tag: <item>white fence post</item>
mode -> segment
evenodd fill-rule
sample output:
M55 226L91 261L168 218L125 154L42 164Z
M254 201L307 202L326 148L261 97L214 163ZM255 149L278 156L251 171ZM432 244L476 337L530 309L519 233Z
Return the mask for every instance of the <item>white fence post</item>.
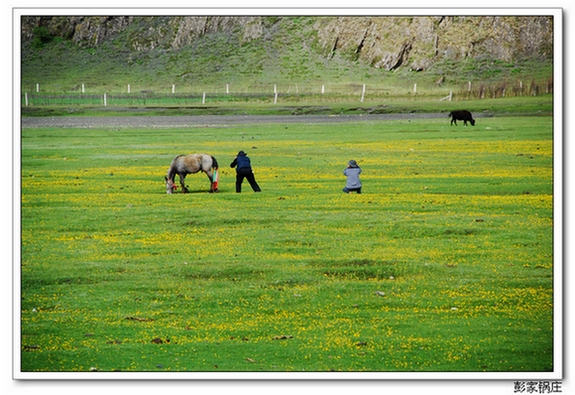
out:
M26 91L25 96L25 106L27 107L29 105L28 102L28 94Z
M130 93L130 84L128 84L127 87L127 93Z
M104 107L107 107L107 96L105 92L103 97L104 103Z
M226 87L226 94L229 94L229 85L227 82Z
M325 87L323 84L321 88L321 92L323 95L325 91Z
M203 104L205 104L206 94L206 92L203 92L202 103Z
M364 83L363 85L361 99L362 104L364 102L364 98L366 89L366 85Z
M451 90L449 95L444 97L439 100L440 102L446 100L450 101L451 103L452 99L453 93Z
M36 92L39 93L40 91L40 85L38 82L36 85Z
M82 83L81 88L82 93L85 93L85 87L84 83Z
M418 84L414 83L414 87L413 89L414 95L417 91L417 85Z
M175 92L175 84L172 84L172 94L176 93Z
M277 86L278 85L274 84L274 104L277 104L278 93L277 90Z

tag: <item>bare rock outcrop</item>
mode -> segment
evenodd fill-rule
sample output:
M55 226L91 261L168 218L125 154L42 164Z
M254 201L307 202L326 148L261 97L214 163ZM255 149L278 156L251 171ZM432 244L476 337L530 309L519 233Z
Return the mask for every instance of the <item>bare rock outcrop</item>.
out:
M375 16L356 17L343 16L339 17L310 17L314 22L301 27L308 31L296 33L308 38L301 43L306 48L315 48L328 60L338 56L348 60L365 62L373 67L390 71L403 67L418 71L429 69L437 62L443 60L458 60L467 58L499 60L509 62L526 59L551 59L553 49L553 32L552 17L548 16ZM178 51L211 34L223 34L239 46L257 40L270 41L270 37L289 34L281 22L293 17L230 16L46 16L22 17L22 40L31 40L36 27L41 26L47 29L52 35L71 40L80 47L96 47L111 40L124 40L133 51L144 52L159 49L163 51Z

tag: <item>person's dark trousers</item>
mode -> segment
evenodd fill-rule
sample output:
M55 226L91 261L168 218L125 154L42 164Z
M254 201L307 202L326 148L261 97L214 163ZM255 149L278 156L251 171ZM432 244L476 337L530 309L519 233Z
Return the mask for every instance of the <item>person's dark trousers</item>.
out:
M241 192L241 187L244 179L245 177L248 181L250 185L255 192L260 192L261 190L255 179L254 175L251 169L239 169L237 170L236 179L236 192L239 193Z
M356 192L359 194L361 194L361 187L359 188L350 188L344 187L343 192L347 193Z

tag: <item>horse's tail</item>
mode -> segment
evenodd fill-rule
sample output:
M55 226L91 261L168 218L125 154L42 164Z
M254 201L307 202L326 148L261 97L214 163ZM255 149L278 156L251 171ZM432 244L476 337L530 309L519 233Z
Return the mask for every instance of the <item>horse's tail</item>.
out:
M211 156L212 160L212 168L216 169L220 168L219 167L218 163L215 157Z

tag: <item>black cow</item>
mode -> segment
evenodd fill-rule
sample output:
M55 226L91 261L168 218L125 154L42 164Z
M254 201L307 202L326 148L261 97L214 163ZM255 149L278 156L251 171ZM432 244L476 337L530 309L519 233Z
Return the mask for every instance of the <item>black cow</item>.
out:
M467 122L469 121L473 127L475 125L475 121L472 116L472 115L469 111L465 110L459 110L457 111L453 111L447 116L452 118L450 123L452 126L454 122L456 126L457 124L456 120L463 120L464 122L464 126L467 126Z

